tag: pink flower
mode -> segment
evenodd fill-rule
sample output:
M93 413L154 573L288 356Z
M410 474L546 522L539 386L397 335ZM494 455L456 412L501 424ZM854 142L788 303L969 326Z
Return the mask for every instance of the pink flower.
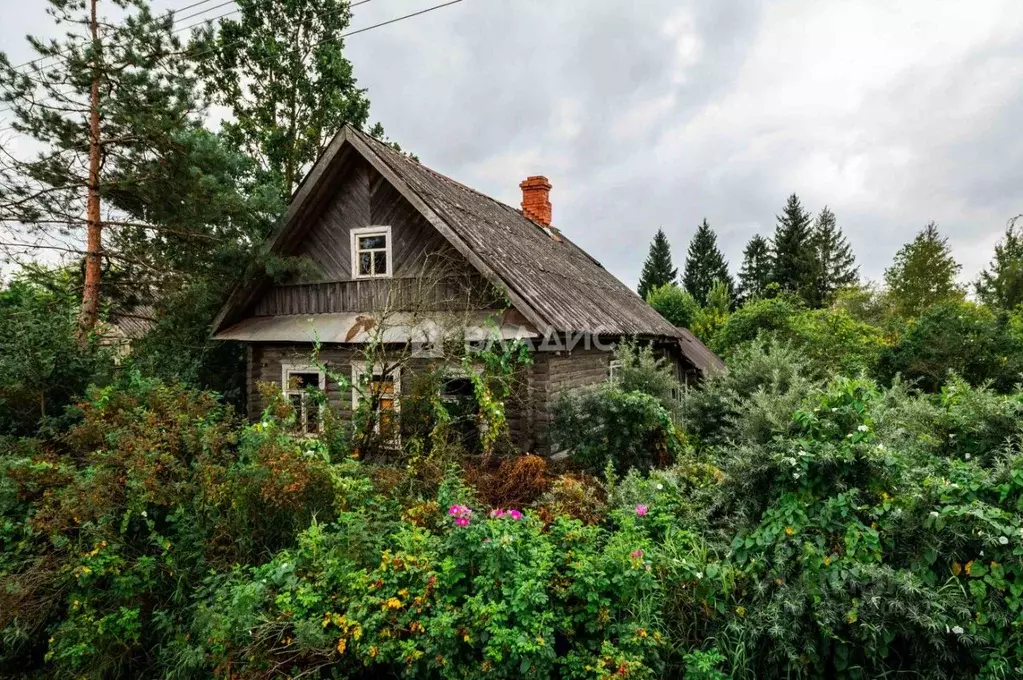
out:
M452 505L449 509L449 515L455 518L455 524L461 527L468 526L473 511L465 505L458 504L456 505Z
M522 514L518 509L513 509L508 513L512 519L517 521L522 519Z
M642 550L636 550L631 553L630 554L630 558L637 560L642 559L644 555L644 551Z
M505 510L498 508L491 511L490 516L492 518L499 518L505 515Z
M648 507L645 505L636 505L635 508L635 512L637 516L642 517L646 516L648 512Z

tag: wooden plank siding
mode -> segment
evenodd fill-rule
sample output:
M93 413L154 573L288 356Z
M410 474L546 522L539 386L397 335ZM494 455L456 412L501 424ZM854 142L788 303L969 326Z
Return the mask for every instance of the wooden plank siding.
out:
M273 287L258 301L253 310L253 316L280 316L346 312L389 311L454 311L468 308L487 309L496 306L498 297L479 276L469 278L452 276L436 280L427 280L412 277L282 285Z

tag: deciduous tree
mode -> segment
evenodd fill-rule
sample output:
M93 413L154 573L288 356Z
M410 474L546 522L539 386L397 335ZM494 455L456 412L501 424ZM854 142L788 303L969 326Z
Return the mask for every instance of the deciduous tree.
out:
M932 221L925 226L912 241L901 248L896 255L893 264L885 273L885 282L898 313L907 317L918 317L927 307L940 301L963 298L964 292L955 280L962 267L953 258L947 238L940 235L936 224Z

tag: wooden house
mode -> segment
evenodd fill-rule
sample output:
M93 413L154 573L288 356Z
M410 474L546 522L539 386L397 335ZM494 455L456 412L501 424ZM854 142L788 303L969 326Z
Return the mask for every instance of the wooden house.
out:
M304 257L309 263L302 273L280 282L265 276L235 291L213 322L216 339L244 341L248 349L248 400L250 417L257 417L264 406L257 384L276 383L293 398L309 431L319 422L315 414L305 413L300 391L303 385L316 385L327 393L330 405L344 412L354 407L352 389L343 393L330 374L359 378L370 372L363 359L367 341L407 348L417 342L419 355L392 375L377 375L374 367L371 382L389 395L380 408L397 409L416 368L438 360L430 344L454 322L470 337L520 338L532 345L532 363L522 375L522 391L509 407L508 420L515 442L526 450L545 453L548 409L558 391L600 383L614 370L610 348L622 338L634 337L651 342L671 360L683 382L723 369L721 361L687 330L673 326L551 224L550 183L541 176L522 181L522 210L510 207L438 173L350 126L341 130L300 185L268 245L275 254ZM330 367L326 373L309 363L314 341L321 344L320 360Z

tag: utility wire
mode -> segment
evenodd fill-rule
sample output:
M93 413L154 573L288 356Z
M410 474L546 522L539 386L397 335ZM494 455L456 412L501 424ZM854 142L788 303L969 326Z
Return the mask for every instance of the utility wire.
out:
M215 1L213 0L198 0L198 1L180 8L170 10L159 16L153 18L153 22L159 21L172 15L178 12L182 12ZM14 70L33 65L48 59L54 58L59 55L47 55L10 67ZM182 18L183 19L191 18L218 8L224 5L218 5L218 6L204 10Z
M313 46L317 46L339 41L349 37L393 24L438 10L463 2L465 0L451 0L443 3L362 28L351 31L316 42ZM192 55L193 58L214 52L213 48ZM352 3L349 8L368 3L373 0L361 0L358 2ZM13 129L12 124L0 129L1 132ZM6 109L0 110L0 114L11 110L11 106ZM236 14L236 10L227 14ZM239 43L232 43L231 46Z

